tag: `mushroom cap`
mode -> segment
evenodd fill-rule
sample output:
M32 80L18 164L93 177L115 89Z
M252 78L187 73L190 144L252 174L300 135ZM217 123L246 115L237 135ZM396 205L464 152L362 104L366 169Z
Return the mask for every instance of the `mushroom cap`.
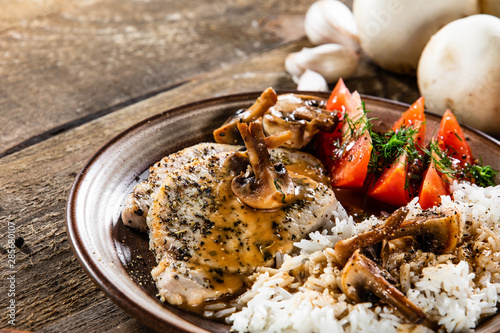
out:
M441 115L448 109L452 111L459 122L476 128L492 135L500 135L500 100L497 95L500 90L500 18L485 14L480 14L457 20L447 25L434 35L425 48L420 59L418 70L418 85L421 94L425 97L427 108Z
M448 253L454 249L461 240L462 236L461 215L458 210L451 209L440 212L425 211L414 219L404 221L396 232L388 239L396 239L401 237L410 236L414 237L418 243L420 248L425 251L430 252Z
M398 1L376 0L355 0L353 4L353 12L357 25L362 48L379 66L392 71L403 73L415 73L420 55L430 37L446 24L460 18L475 14L479 12L477 1L473 0L408 0Z
M291 131L292 136L284 145L285 147L299 149L307 145L319 130L331 132L336 128L339 121L337 113L326 110L326 100L315 96L292 94L279 95L275 105L269 108L262 118L263 129L267 135L274 135L287 130Z

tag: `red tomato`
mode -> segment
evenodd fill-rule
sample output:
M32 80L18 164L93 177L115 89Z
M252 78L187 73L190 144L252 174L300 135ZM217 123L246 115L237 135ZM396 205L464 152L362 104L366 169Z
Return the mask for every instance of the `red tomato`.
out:
M421 97L411 105L408 110L404 112L400 118L395 122L392 128L395 132L403 126L408 127L412 126L419 130L418 136L414 139L418 146L423 148L425 136L425 123L424 104L425 102L424 97Z
M462 168L474 163L472 153L458 122L450 110L446 110L442 117L439 130L437 137L437 143L439 148L443 151L446 156L450 157L454 168ZM433 158L430 163L429 167L424 176L419 195L419 202L422 208L425 209L435 206L441 202L440 195L450 195L449 183L452 179L451 176L441 174L436 168L434 159L439 158L433 153Z
M354 188L362 188L367 175L369 161L371 152L373 147L369 131L365 129L362 133L357 133L356 137L352 137L347 133L350 133L352 124L344 123L342 130L343 135L341 139L341 146L346 146L345 150L340 158L336 160L330 171L331 184L335 187ZM346 111L348 118L355 122L354 129L357 132L362 131L367 120L362 107L362 103L359 94L355 91L346 105Z
M333 111L334 110L345 112L346 106L351 98L351 93L345 85L342 79L340 78L337 83L332 92L327 102L327 110Z
M330 133L320 131L316 136L315 146L316 146L317 155L329 171L333 166L335 157L334 156L334 152L336 149L336 143L342 136L342 123L340 123L336 130ZM328 100L326 110L341 112L340 117L341 121L346 108L346 105L351 98L351 94L341 78L339 79Z
M367 194L374 199L395 206L405 206L410 201L410 197L407 184L406 185L407 177L407 156L404 152L391 166L390 168L384 171L374 184L369 187Z
M429 167L425 173L421 186L419 193L419 203L422 209L427 209L439 204L441 200L440 196L450 194L449 185L445 182L440 174L436 168L434 160L431 160Z
M319 132L316 138L316 149L318 155L330 173L332 186L352 188L360 188L362 187L366 177L372 148L370 135L367 131L360 133L354 138L349 136L350 131L349 124L342 122L338 129L332 133ZM327 105L328 110L340 112L348 115L349 119L356 121L361 117L365 117L363 112L361 100L359 94L351 94L341 78L339 80L328 100ZM343 152L338 149L345 146L345 151ZM363 124L356 126L359 128Z
M408 159L407 154L402 154L392 164L389 168L385 170L382 174L368 189L367 194L371 197L379 201L395 206L405 206L411 199L409 177L408 173L409 169L407 165ZM420 152L424 142L425 129L424 98L421 97L411 105L392 126L392 130L396 132L403 127L413 127L420 130L415 135L414 139L416 144L416 147Z
M473 164L474 162L470 148L466 140L458 122L453 114L450 110L446 110L442 118L437 138L437 142L440 148L444 151L446 155L453 159L455 166L463 168L467 165Z

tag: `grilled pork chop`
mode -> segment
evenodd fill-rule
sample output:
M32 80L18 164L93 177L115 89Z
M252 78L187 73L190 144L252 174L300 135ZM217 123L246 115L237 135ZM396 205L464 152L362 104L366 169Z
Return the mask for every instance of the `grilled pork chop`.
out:
M141 231L146 231L147 227L146 222L146 217L154 197L161 184L168 173L181 167L186 164L200 159L202 160L212 155L220 152L237 150L242 147L226 144L200 143L169 155L153 165L149 170L149 175L147 179L137 185L132 192L127 196L122 213L122 220L125 225L132 227Z
M164 179L172 172L189 163L200 160L204 160L213 155L222 152L227 152L239 150L243 146L215 143L202 143L186 148L165 157L150 167L148 178L142 182L138 184L125 200L121 215L124 224L140 231L147 231L146 217L154 198ZM309 155L295 150L293 154L289 151L279 148L270 151L271 159L275 164L278 161L283 161L289 170L300 169L307 176L317 181L325 183L329 180L321 168L319 160L314 159Z
M286 171L293 187L293 199L287 199L283 193L283 202L278 208L266 209L257 209L246 204L234 193L235 179L240 171L233 168L233 157L240 153L223 152L190 163L169 173L157 193L147 217L147 222L150 233L150 248L154 251L158 265L153 269L152 274L162 299L176 305L198 306L207 300L234 293L245 286L245 276L252 273L258 266L271 266L277 253L291 253L293 243L324 224L331 216L337 205L333 191L326 185L311 178L326 179L317 159L305 153L284 149L274 149L268 157L259 155L259 163L270 166L278 173L283 173L281 166L286 165ZM244 179L253 179L250 168L238 175ZM258 145L251 147L246 143L250 162ZM275 184L279 193L281 188L279 184ZM260 151L267 153L267 148ZM238 179L236 186L240 186Z

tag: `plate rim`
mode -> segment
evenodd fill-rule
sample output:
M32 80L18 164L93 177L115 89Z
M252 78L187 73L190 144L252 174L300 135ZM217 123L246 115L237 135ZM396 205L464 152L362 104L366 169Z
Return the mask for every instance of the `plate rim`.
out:
M85 246L78 229L75 213L76 208L75 199L89 169L107 150L126 136L151 122L159 120L168 114L173 116L178 113L187 112L192 109L213 106L235 102L254 99L261 95L261 91L252 91L203 99L170 108L148 117L134 124L115 135L90 156L76 176L72 184L67 198L66 211L66 233L73 252L85 272L106 296L128 314L140 322L153 329L174 329L180 332L189 332L210 333L207 330L177 316L166 309L172 315L171 322L166 323L158 316L144 307L119 289L115 284L108 280L96 261ZM361 99L368 104L375 103L403 111L408 108L411 104L375 96L361 94ZM500 148L500 141L489 135L467 125L459 124L464 128L485 140L490 141ZM331 93L314 91L280 90L275 90L279 94L287 93L306 94L327 98ZM137 309L139 308L146 311L149 317L145 319ZM438 114L425 109L425 113L437 117L442 117Z

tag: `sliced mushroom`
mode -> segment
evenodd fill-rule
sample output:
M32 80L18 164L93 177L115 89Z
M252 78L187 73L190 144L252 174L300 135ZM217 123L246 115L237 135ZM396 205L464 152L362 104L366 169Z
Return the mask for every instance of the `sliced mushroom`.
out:
M313 137L319 130L327 132L333 132L337 126L339 118L335 111L326 110L326 101L320 97L292 94L279 95L275 105L270 107L268 111L263 115L262 121L264 130L267 135L272 135L289 129L293 134L292 138L283 145L290 148L299 149L308 144Z
M221 143L234 144L240 142L241 140L240 134L236 125L241 122L248 123L256 120L262 116L271 106L275 105L278 97L275 91L271 88L267 88L260 96L252 106L246 110L241 110L232 117L227 120L222 126L213 132L214 138L217 143Z
M384 240L388 241L403 238L412 237L414 240L413 245L427 252L447 253L455 249L462 236L461 219L459 211L455 210L445 210L441 211L427 210L413 219L405 220L407 212L404 208L400 208L393 213L386 221L383 225L352 237L338 242L335 246L335 258L339 266L343 266L355 250L359 248L366 248Z
M402 207L389 216L383 225L373 229L338 242L335 246L334 251L335 258L339 266L343 267L355 251L360 248L364 248L372 246L382 241L391 237L398 229L403 222L408 213L407 207Z
M403 237L412 236L415 240L419 248L427 252L447 253L455 249L462 237L461 216L459 210L445 210L438 212L430 210L425 211L414 219L404 221L399 228L389 239L395 239Z
M384 272L371 260L362 254L358 248L353 254L343 269L341 277L341 287L346 296L356 302L374 301L378 298L394 307L404 315L411 323L418 324L422 323L436 329L436 325L426 318L426 314L394 286L387 281L384 277Z
M231 187L235 195L244 203L256 209L273 209L278 208L292 201L295 193L294 185L285 167L282 163L272 164L270 158L261 124L259 123L238 123L238 128L245 143L247 149L248 157L251 167L245 173L241 173L232 180Z

